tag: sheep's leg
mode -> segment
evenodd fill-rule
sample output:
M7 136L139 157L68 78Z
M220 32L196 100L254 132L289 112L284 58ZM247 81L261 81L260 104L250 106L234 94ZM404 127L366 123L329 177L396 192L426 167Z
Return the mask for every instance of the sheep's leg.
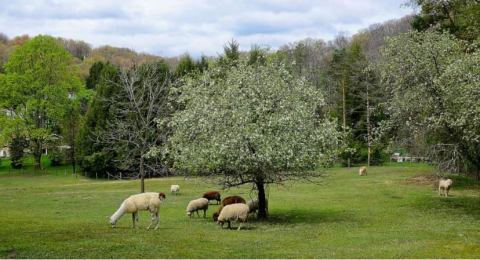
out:
M231 229L231 223L232 222L228 221L228 229Z
M204 218L206 218L206 210L204 208L203 212L204 210Z
M239 225L237 231L239 231L241 229L242 221L238 221Z
M448 197L449 188L446 188L445 191L445 196Z
M156 218L156 225L154 229L155 230L157 230L159 226L159 215L158 210L155 214Z
M149 230L153 224L156 219L155 214L155 213L151 211L151 222L149 226L148 225L147 230Z
M136 212L132 213L132 217L133 227L135 230L136 226L136 222L135 224L136 218L136 213L134 213Z
M200 217L199 212L199 210L196 210L197 216Z

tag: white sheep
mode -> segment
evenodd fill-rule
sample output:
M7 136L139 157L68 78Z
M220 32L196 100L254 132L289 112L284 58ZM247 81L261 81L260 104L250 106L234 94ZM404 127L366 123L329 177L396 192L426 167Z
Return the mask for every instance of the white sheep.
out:
M231 228L230 223L231 221L235 221L239 222L239 226L237 230L241 230L241 223L247 221L248 213L250 209L248 205L241 203L237 203L233 204L227 205L221 210L219 217L218 215L218 221L217 223L223 228L224 223L227 222L228 224L228 228Z
M441 195L442 191L441 193L442 189L444 194L447 198L449 190L451 187L453 183L454 182L450 179L440 179L439 181L438 194Z
M249 200L247 203L247 204L249 207L249 214L252 213L257 213L257 212L259 208L259 203L258 199L254 199L256 200ZM268 213L268 199L265 199L265 204L267 215Z
M361 166L359 169L359 176L363 176L365 175L366 177L367 173L367 167L365 166Z
M177 195L177 193L181 192L180 191L180 186L175 184L173 185L171 185L171 193Z
M194 212L197 212L198 217L199 215L198 211L201 210L205 211L204 212L204 218L206 218L206 212L208 208L209 202L209 200L205 198L198 198L200 199L196 199L189 202L186 209L187 214L191 219L193 211Z
M110 224L114 227L116 226L116 222L126 213L132 213L133 228L135 228L135 221L139 222L138 221L138 210L148 210L151 214L152 221L147 230L155 223L155 230L157 230L159 225L159 208L161 203L165 198L165 193L147 192L133 195L124 200L119 208L110 218Z

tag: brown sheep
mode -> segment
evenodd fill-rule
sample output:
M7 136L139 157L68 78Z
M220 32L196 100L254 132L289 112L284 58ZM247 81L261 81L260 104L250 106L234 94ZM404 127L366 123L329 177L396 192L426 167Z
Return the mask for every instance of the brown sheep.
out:
M359 168L359 175L362 176L366 176L367 174L367 167L365 166L363 166Z
M219 192L215 191L208 191L203 194L203 198L210 200L208 201L212 200L216 200L217 201L217 205L219 204L221 200L221 196Z
M216 212L213 213L213 220L216 221L217 221L221 211L224 206L237 203L241 203L246 204L246 200L239 196L228 196L230 197L225 197L222 201L219 208Z

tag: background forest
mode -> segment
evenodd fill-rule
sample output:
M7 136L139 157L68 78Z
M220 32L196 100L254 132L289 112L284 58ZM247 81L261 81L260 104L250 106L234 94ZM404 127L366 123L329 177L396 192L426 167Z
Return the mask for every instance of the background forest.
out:
M3 112L0 116L1 143L10 149L12 168L21 168L23 158L29 154L33 156L37 168L41 167L41 158L47 148L52 165L71 164L75 172L79 170L89 177L140 178L192 173L207 174L224 174L225 186L239 184L230 178L262 169L265 183L274 182L289 176L268 177L266 172L341 164L345 166L361 165L382 165L395 153L428 161L438 166L439 174L448 171L475 175L480 179L480 45L480 3L472 0L431 1L417 0L406 3L420 8L418 14L371 26L352 36L340 35L330 42L310 38L287 44L275 51L261 45L251 46L250 51L240 51L240 45L233 39L224 45L223 53L215 57L202 56L195 59L186 53L180 57L166 58L109 46L93 48L86 42L42 35L31 38L27 35L10 38L0 33L0 105ZM245 144L252 154L257 154L263 141L268 149L279 149L275 142L284 143L283 155L293 149L300 152L291 156L303 158L305 165L286 166L284 156L268 154L264 156L279 159L260 167L257 160L250 162L258 168L238 171L225 166L233 164L237 151L228 150L223 154L214 151L224 149L210 140L226 143L215 134L236 129L227 122L217 121L226 114L214 114L237 101L239 93L228 89L233 84L241 88L250 81L257 82L250 76L265 72L261 82L273 82L282 79L290 85L277 89L266 84L250 93L244 102L252 102L251 107L259 104L253 97L263 95L267 99L289 100L294 103L276 104L260 104L266 108L251 118L252 122L266 118L272 122L282 120L275 113L287 119L277 125L285 129L283 140L259 138L241 132L237 136L252 136L248 141L240 140L234 145ZM296 141L287 141L310 131L305 137L306 144L318 129L325 135L307 151L295 146ZM294 110L315 109L315 117L308 117L300 112L288 119L282 111L283 105ZM208 147L195 146L190 136L209 133ZM207 151L203 159L193 160L188 152ZM239 105L231 112L243 116L251 116L251 111L238 109ZM301 134L293 129L310 121ZM318 154L314 162L303 154ZM206 122L195 121L195 116L205 118ZM290 133L285 124L295 126Z

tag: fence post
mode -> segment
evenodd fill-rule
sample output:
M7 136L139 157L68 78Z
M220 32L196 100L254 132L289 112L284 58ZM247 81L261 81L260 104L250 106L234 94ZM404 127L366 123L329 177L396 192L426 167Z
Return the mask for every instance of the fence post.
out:
M98 179L98 173L96 171L96 179Z

